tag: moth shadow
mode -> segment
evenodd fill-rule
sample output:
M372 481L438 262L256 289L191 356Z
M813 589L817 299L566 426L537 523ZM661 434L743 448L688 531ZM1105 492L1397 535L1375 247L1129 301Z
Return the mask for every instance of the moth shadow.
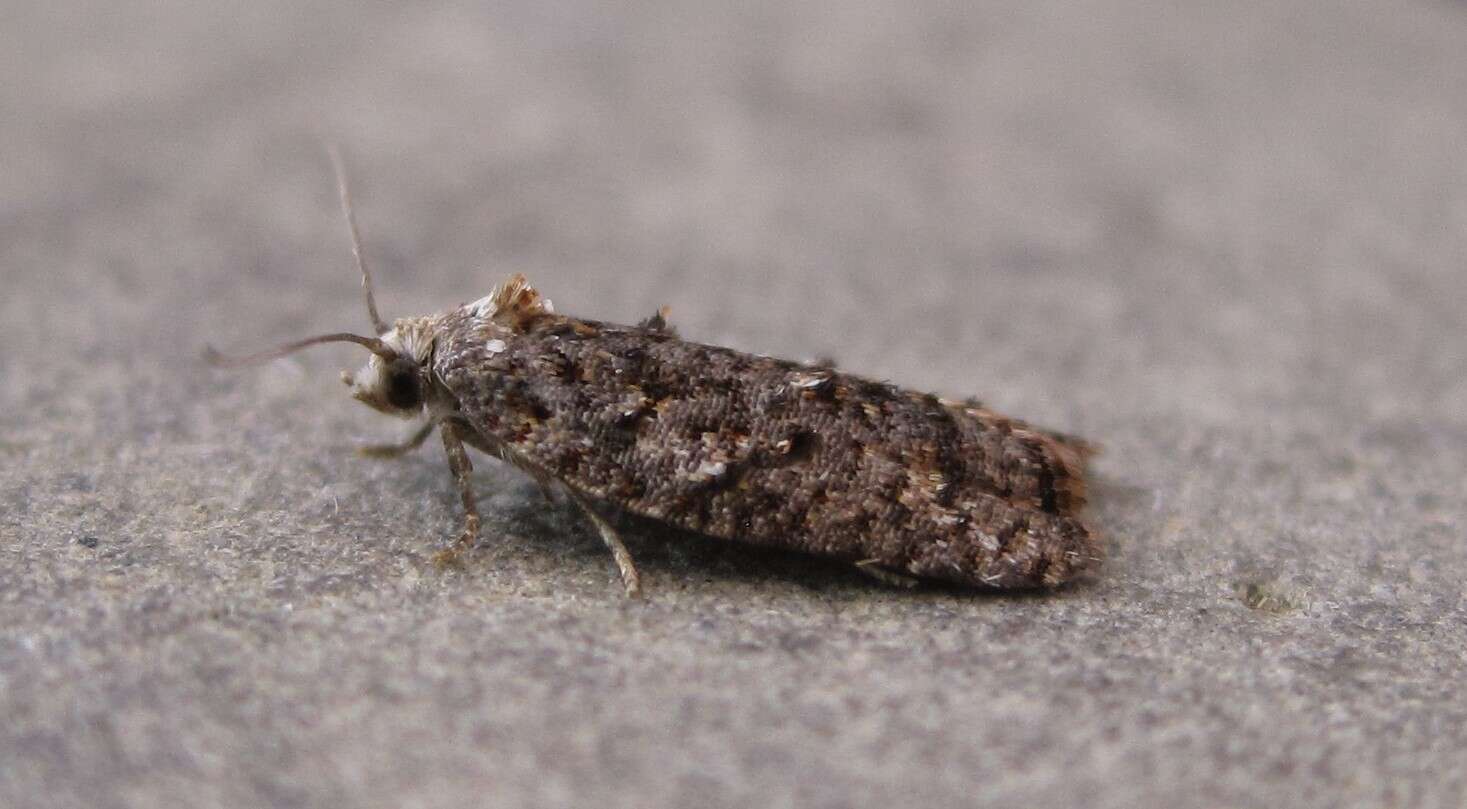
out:
M681 580L753 585L784 581L815 591L869 587L884 590L894 589L861 572L852 564L788 550L730 541L667 525L655 520L631 514L616 515L615 523L629 544L634 543L637 561L656 573Z

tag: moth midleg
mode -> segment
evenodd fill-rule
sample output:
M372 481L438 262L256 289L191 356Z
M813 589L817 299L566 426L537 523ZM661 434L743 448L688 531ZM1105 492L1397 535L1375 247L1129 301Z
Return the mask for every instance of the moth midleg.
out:
M480 525L480 520L472 487L471 477L473 469L456 426L452 422L446 421L441 424L440 432L450 468L454 475L460 494L465 514L464 531L452 545L439 551L433 558L435 565L442 567L455 566L461 563L462 555L477 542Z
M586 499L573 489L567 486L566 490L570 496L581 508L596 527L606 545L611 552L618 568L628 597L636 597L640 595L639 575L629 552L612 525L594 509Z
M370 445L359 447L356 452L361 456L379 459L391 459L400 457L416 449L422 445L433 431L435 424L430 421L419 429L408 439L400 443Z

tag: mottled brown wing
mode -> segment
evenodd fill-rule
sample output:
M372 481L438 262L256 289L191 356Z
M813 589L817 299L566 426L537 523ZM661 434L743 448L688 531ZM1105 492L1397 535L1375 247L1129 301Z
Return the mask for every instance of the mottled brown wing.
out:
M676 339L670 332L544 315L509 324L466 318L440 332L434 370L469 426L540 470L589 496L637 514L721 538L818 553L919 576L992 586L1038 586L1062 583L1099 558L1097 544L1076 516L1083 503L1083 444L1071 445L976 406L959 405L851 375Z

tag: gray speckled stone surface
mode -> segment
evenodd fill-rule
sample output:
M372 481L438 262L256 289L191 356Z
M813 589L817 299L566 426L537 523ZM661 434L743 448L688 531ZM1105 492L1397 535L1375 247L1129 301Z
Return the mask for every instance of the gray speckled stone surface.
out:
M1467 798L1467 323L1467 7L1459 2L1028 3L604 4L573 1L496 4L5 4L0 37L0 806L967 806L1461 806ZM349 401L334 375L362 358L338 346L244 373L216 373L196 360L204 341L237 348L365 322L320 137L346 146L385 309L417 314L478 297L508 271L526 271L563 311L627 322L666 302L687 337L796 358L831 354L846 368L991 405L1102 441L1092 513L1112 556L1097 578L1051 596L991 597L944 590L890 591L842 569L639 528L629 534L651 597L628 604L593 530L511 470L480 462L487 539L462 573L437 573L427 558L458 526L454 493L437 447L392 465L353 458L351 447L407 433Z

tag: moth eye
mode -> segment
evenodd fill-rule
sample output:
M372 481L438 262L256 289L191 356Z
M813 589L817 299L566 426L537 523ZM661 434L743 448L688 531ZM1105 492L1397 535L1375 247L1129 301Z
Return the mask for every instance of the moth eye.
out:
M410 370L393 371L387 379L386 399L389 404L398 409L411 409L417 407L421 402L421 395L418 375Z

